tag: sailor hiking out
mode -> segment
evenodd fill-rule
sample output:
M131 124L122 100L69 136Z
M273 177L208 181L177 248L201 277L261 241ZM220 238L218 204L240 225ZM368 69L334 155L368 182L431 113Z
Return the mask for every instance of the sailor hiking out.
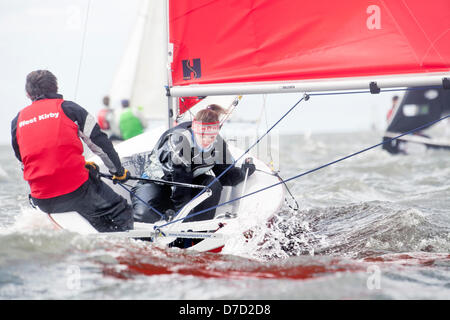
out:
M88 221L100 232L111 232L133 229L132 209L125 199L116 193L98 177L98 166L94 163L85 161L81 138L91 150L101 158L116 182L124 182L130 177L129 173L122 165L118 155L106 134L101 131L96 119L80 106L73 102L64 100L62 95L58 94L57 78L48 70L38 70L30 73L26 80L26 92L32 103L20 111L11 123L12 143L15 155L22 165L24 179L28 182L31 190L30 197L33 203L46 213L58 213L76 211Z

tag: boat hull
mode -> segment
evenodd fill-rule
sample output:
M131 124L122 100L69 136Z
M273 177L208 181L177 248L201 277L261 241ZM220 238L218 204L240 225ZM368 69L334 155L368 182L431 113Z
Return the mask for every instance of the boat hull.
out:
M423 152L429 149L433 149L450 150L450 141L442 139L434 139L423 136L417 135L409 135L390 141L393 138L400 135L400 133L396 133L386 132L383 138L383 148L387 151L392 154L405 154L418 153Z

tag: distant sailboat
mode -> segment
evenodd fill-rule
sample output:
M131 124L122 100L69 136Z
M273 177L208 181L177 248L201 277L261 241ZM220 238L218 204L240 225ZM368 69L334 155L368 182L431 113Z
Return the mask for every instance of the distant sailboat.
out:
M165 1L150 1L146 0L141 3L135 24L127 45L113 79L109 94L111 102L111 106L114 111L113 124L111 125L114 135L120 136L118 123L121 111L121 100L128 99L133 112L140 117L145 127L155 127L167 124L168 112L165 86L167 86L167 37L165 32L166 26L166 19L163 13L165 9Z
M415 129L446 116L450 114L450 90L428 88L426 89L415 89L407 92L404 96L401 102L393 111L393 113L389 120L388 126L384 135L384 142L401 134ZM421 146L425 148L442 149L446 149L450 150L450 122L446 121L424 129L421 132L410 135L406 135L398 139L387 142L383 145L383 149L393 154L402 153L407 153L414 147L416 151Z

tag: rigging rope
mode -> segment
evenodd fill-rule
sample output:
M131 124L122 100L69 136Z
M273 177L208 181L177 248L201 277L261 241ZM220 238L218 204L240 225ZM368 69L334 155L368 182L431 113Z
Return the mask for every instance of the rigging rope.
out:
M242 199L255 194L266 190L279 185L301 177L309 174L342 161L350 158L380 146L384 144L400 138L404 136L421 130L436 123L441 121L450 117L450 115L441 118L433 121L414 129L390 139L388 139L382 142L359 151L338 159L328 163L305 172L287 179L255 191L239 197L235 198L212 207L191 214L181 219L174 220L158 227L161 228L173 223L181 221L188 218L196 216L203 213L219 207Z
M385 144L398 139L404 136L421 130L450 117L450 115L448 115L411 130L392 138L384 140L380 143L374 145L333 161L285 180L278 176L280 180L280 182L274 184L230 200L217 205L188 215L180 219L175 219L165 224L155 227L159 229L171 224L190 218L219 207L239 200L282 184L286 185L286 182L296 179L319 170L337 163ZM252 148L258 143L279 123L303 100L308 101L310 96L315 96L341 94L370 93L366 90L364 91L352 91L332 93L324 93L306 94L289 109L272 127L251 146L220 175L214 179L212 183L205 187L210 187L211 184L222 176L227 171ZM398 91L420 90L426 88L440 88L440 86L428 86L426 87L407 88L382 90L387 92ZM204 188L194 199L204 192Z
M296 203L297 208L293 210L298 210L298 204L290 191L287 187L286 182L294 180L327 167L360 154L380 146L398 139L404 136L424 129L434 124L450 117L449 115L443 117L425 124L416 128L389 139L386 139L379 143L328 163L289 178L285 180L280 177L277 172L270 173L257 169L258 171L277 176L280 180L280 182L271 185L252 192L219 204L215 206L196 212L189 214L182 218L178 219L174 219L164 224L153 227L156 229L160 229L174 223L184 221L184 220L198 215L211 210L242 199L277 186L283 183ZM252 145L236 160L222 172L219 176L215 177L211 183L203 188L189 203L200 196L203 193L217 180L222 176L230 169L246 154L256 145L277 125L303 100L308 101L311 96L315 96L335 94L344 94L367 93L369 91L352 91L350 92L328 93L317 93L309 95L305 93L303 97L299 100ZM135 195L135 193L128 189L120 183L118 184L139 200L147 205L150 209L154 211L163 218L164 215L151 206L145 201ZM424 88L404 88L402 89L395 89L383 90L386 91L398 91L419 90ZM439 88L439 86L424 87L427 88ZM182 210L180 210L173 216L176 216Z
M258 133L259 131L259 125L261 125L263 113L264 115L266 129L269 128L267 112L266 106L267 104L267 94L264 94L263 97L262 109L257 124L256 132ZM263 172L270 175L273 175L280 179L280 181L283 181L283 178L279 175L279 171L276 170L274 166L274 162L270 146L268 149L268 154L270 161L268 164L272 172L267 172L262 170L256 169L258 171ZM287 184L284 184L285 187L288 193L294 202L295 207L291 206L288 202L286 198L285 199L286 205L290 208L295 211L299 211L299 205L295 198L291 192Z
M85 19L84 28L82 39L80 57L78 68L76 81L75 88L74 100L76 101L77 100L79 84L80 77L85 47L85 43L87 31L88 20L91 3L91 0L88 1L88 2Z
M166 226L186 219L239 200L282 184L284 184L287 190L296 203L298 210L298 204L285 183L319 170L357 155L375 148L384 144L400 138L404 136L421 130L438 122L450 117L450 115L446 116L399 135L393 138L387 139L382 142L326 164L292 177L284 181L273 168L273 161L270 153L271 163L271 168L273 172L280 180L280 182L236 198L206 209L188 215L181 219L176 219L155 228L161 228ZM189 203L201 195L215 182L227 172L246 154L256 145L296 107L300 102L309 100L310 96L340 95L345 94L349 94L370 93L370 91L364 90L356 91L335 92L306 94L298 101L269 129L237 159L218 176L214 178L212 182L203 188ZM75 89L75 100L77 99L78 91L86 38L89 13L91 4L91 0L89 0L87 7L81 46L81 51L77 74ZM135 193L124 186L120 182L119 185L142 202L146 204L149 208L155 212L162 218L165 216L142 199L138 197ZM426 88L439 88L442 86L429 86L422 87L395 89L385 89L383 92L418 90ZM174 215L178 215L181 211L181 209ZM267 114L265 114L266 121L267 126ZM266 111L264 105L264 113Z
M193 202L192 201L197 198L202 194L224 175L227 172L246 154L263 139L266 135L270 133L270 131L282 121L297 105L305 99L309 99L309 97L305 94L302 98L295 103L282 117L273 124L271 128L264 133L260 138L258 138L256 142L248 148L247 149L238 159L234 160L232 164L231 164L220 174L216 177L201 191L187 203ZM175 213L174 217L175 217L179 214L182 209ZM162 226L161 227L168 225L166 224ZM183 220L187 218L186 216ZM169 224L172 223L171 221Z
M137 198L140 201L145 204L148 208L156 213L163 219L163 218L167 215L163 214L155 208L150 205L149 203L138 196L130 189L124 186L125 185L119 182L118 184L125 190L129 192L131 196L133 196Z

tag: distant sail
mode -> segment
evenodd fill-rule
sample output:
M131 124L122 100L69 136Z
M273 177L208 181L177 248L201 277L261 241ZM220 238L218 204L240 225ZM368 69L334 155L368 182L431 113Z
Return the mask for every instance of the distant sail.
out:
M417 89L415 90L407 91L391 119L386 131L403 133L414 129L438 119L445 115L450 113L450 90L438 89Z
M165 25L166 19L164 15L165 7L164 1L160 0L154 1L145 0L142 3L136 23L117 71L110 91L111 103L113 107L119 106L122 99L130 99L130 105L137 113L141 113L147 120L152 119L166 120L168 111L165 87L167 83L167 39Z
M415 129L444 117L450 114L450 90L435 88L427 88L425 89L415 89L406 92L397 108L396 107L389 121L388 126L383 139L386 141L401 134ZM446 137L444 133L450 130L450 127L445 130L438 135L434 132L430 135L433 125L412 135L408 135L404 136L399 139L384 143L382 148L393 154L400 153L409 153L405 150L407 143L412 143L416 145L422 145L428 148L435 148L450 149L450 137ZM436 126L440 125L447 126L444 122L443 124L436 124Z

